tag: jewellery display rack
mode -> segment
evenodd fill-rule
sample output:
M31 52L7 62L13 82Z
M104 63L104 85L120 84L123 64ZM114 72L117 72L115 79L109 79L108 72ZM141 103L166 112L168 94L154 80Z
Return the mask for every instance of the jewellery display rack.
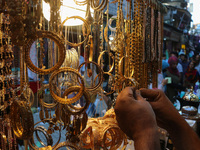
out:
M117 123L113 109L116 97L121 90L128 86L133 86L137 88L147 88L150 83L157 88L157 78L158 72L161 68L163 29L163 13L166 13L166 9L161 3L156 0L117 0L113 1L105 0L72 0L78 6L86 6L86 14L85 18L76 15L68 17L61 21L61 6L63 6L63 0L0 0L0 123L0 149L5 150L12 150L19 149L20 142L27 149L51 149L56 150L62 147L67 147L71 149L125 149L128 143L126 135L121 131ZM45 18L42 12L44 3L50 6L50 19ZM82 25L74 26L70 26L65 24L77 20L82 21ZM116 7L116 16L112 16L109 12L111 7Z

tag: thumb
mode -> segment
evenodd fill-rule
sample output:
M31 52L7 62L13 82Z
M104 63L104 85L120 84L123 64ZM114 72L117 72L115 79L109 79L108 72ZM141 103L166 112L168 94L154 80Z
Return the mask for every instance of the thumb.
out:
M160 94L160 90L148 89L143 88L141 89L140 90L141 95L145 98L148 98L148 100L152 101L156 100L154 99L157 98Z

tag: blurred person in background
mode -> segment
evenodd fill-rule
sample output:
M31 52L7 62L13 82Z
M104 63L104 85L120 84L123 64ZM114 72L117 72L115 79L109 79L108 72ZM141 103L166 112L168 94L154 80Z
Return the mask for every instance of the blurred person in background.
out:
M183 71L183 67L182 66L178 61L177 68L180 74L180 79L182 81L180 81L182 85L183 81L183 74L184 76ZM173 51L170 53L170 57L173 56L177 57L178 60L178 52L174 51Z
M195 84L199 79L199 74L197 70L195 68L195 61L191 61L189 64L189 67L188 65L187 69L185 73L184 80L184 86L187 88L191 88L192 86L194 90Z
M166 55L164 54L163 53L162 64L162 70L163 78L167 77L166 76L166 71L168 70L166 70L169 66L169 65L166 59Z
M184 53L179 53L179 62L182 66L183 70L183 72L181 80L181 83L183 86L184 82L184 76L189 64L189 62L187 58L187 55Z
M189 63L187 59L187 55L184 53L180 53L179 56L180 57L179 62L182 66L183 70L183 75L185 75L185 73L189 64Z
M168 82L166 90L166 94L168 98L169 98L172 103L176 102L175 101L174 96L177 96L178 94L178 89L180 89L180 86L181 76L177 68L178 60L179 59L175 56L171 56L168 60L169 66L167 69L166 73L166 77L169 77L171 81L170 83Z
M200 75L200 55L198 54L196 54L194 58L194 60L196 63L195 68L198 72Z

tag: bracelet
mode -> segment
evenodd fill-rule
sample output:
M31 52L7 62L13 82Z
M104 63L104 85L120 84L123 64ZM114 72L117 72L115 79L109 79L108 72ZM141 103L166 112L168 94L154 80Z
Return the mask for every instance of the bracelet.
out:
M111 84L111 88L110 92L108 92L104 91L105 90L101 87L98 87L102 90L100 91L103 91L103 92L106 96L111 94L115 92L115 82L114 84L115 80L114 77L111 73L107 72L102 73L105 74L106 74L110 76L112 81L108 81L108 85L109 84ZM98 78L98 75L97 75L94 80L94 84L95 83L97 78ZM112 83L112 82L113 82L114 83ZM111 83L110 83L110 82L111 82Z
M22 139L24 140L29 139L32 137L34 129L34 125L33 116L31 109L28 103L24 101L16 101L16 100L11 104L10 113L11 122L13 129L13 130L17 138Z
M38 140L41 144L41 145L46 146L52 146L53 145L53 141L52 136L47 133L47 129L43 126L38 126L33 130L36 132L36 136ZM43 133L47 140L47 145L44 144L41 140L39 136L37 131L39 131Z
M85 98L86 102L85 106L81 107L76 107L70 104L64 106L63 109L67 111L69 114L76 115L82 114L88 107L90 103L90 98L91 98L89 94L86 89L83 91L83 95ZM63 96L67 96L68 95L72 92L76 92L80 90L82 88L79 86L74 86L69 88L68 88L63 95ZM72 109L74 110L71 110Z
M111 52L109 52L107 50L105 50L101 52L98 58L98 65L101 66L101 60L104 54L107 52L112 59L112 66L111 67L109 66L110 68L108 72L112 72L114 68L114 55ZM110 65L110 64L109 65Z
M127 78L123 77L119 79L119 84L118 88L119 92L124 89L124 88L128 86L132 86L137 87L139 84L134 78L126 77Z
M34 126L35 126L40 123L42 122L45 123L49 123L51 125L56 125L57 123L58 122L54 122L53 118L49 119L45 119L34 124ZM38 150L38 148L34 143L32 138L31 140L30 138L29 142L28 142L30 147L35 150ZM59 129L59 136L58 140L55 144L55 145L51 147L53 149L57 146L60 141L61 137L61 126ZM45 148L47 147L43 148L46 150ZM47 133L48 135L48 130ZM33 136L31 137L33 138Z
M41 144L43 146L52 146L53 145L53 141L52 136L47 133L47 129L45 127L41 126L37 126L34 130L36 134L36 136L38 140ZM47 144L48 145L44 144L44 142L42 142L38 134L38 131L42 132L47 140ZM31 143L31 145L35 145L35 147L36 149L36 144L34 143L34 139L32 137L30 141Z
M117 16L113 16L109 19L108 24L108 26L111 31L116 31L116 27L114 28L111 26L114 19L116 20L117 18Z
M96 62L92 61L86 61L88 62L84 62L78 67L78 71L80 71L80 70L84 65L92 63L92 64L96 65L96 66L98 70L99 80L97 84L91 87L84 87L89 91L94 91L100 87L103 81L103 70L101 68Z
M121 67L123 66L123 59L125 60L126 57L124 56L120 59L119 64L119 73L121 77L123 77L127 78L128 77L125 75L123 75L123 71L122 70L124 69L121 69L125 67ZM124 68L129 70L132 69L131 74L132 75L127 76L129 77L133 77L134 73L134 68L130 68L129 66L124 66L126 67ZM127 63L124 62L126 65L129 64L127 65L131 64L127 62ZM125 70L124 72L126 72ZM128 59L129 59L129 58L128 57ZM127 67L128 67L129 68L127 68Z
M61 27L61 34L62 36L63 27L66 21L70 20L68 19L74 19L72 18L77 19L79 19L83 21L84 23L85 28L86 26L87 32L86 34L84 34L85 39L84 37L84 40L79 43L73 43L69 41L66 39L65 42L69 45L75 47L76 47L83 44L87 39L91 31L90 32L90 28L87 21L81 17L79 16L70 16L72 17L68 17L62 22Z
M102 135L104 136L101 137L102 141L103 149L106 150L108 150L107 147L110 147L110 149L114 149L112 148L116 145L114 145L116 140L116 137L114 135L114 130L113 132L112 127L109 126L105 128Z
M49 82L49 86L50 92L53 98L58 102L62 104L71 104L77 101L82 95L84 91L84 81L82 77L75 69L68 67L65 67L61 68L58 70L52 73L52 75L50 77ZM75 74L77 77L80 85L80 89L79 91L74 97L70 98L65 98L67 97L63 98L58 96L54 93L53 88L52 82L54 77L60 73L62 73L63 72L69 72Z
M80 1L82 2L75 0L74 0L75 4L81 6L88 4L88 0Z
M34 72L38 74L45 75L51 73L56 70L60 68L60 67L63 63L65 58L65 48L63 39L59 37L56 33L49 31L42 31L40 30L36 32L35 35L32 35L31 38L27 39L25 46L24 44L25 54L25 61L29 69ZM47 69L41 69L35 66L31 60L30 55L30 49L32 45L38 38L48 38L54 41L57 45L59 50L59 54L60 58L58 58L58 62L51 68Z
M43 98L42 100L41 95L45 89L49 88L49 84L44 84L38 91L38 93L39 101L42 106L50 109L55 107L58 103L56 102L50 104L43 101Z
M91 0L91 8L97 11L99 11L103 10L106 6L108 2L108 0L102 0L100 4L98 6L94 6L96 5L94 1L95 0Z

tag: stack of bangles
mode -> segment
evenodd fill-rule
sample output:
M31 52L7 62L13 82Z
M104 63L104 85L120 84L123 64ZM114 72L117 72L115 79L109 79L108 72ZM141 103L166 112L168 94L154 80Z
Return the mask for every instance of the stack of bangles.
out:
M112 109L106 113L104 117L94 118L90 118L88 121L86 129L81 133L80 138L81 147L84 148L91 149L95 149L95 146L100 146L105 150L110 149L115 150L119 148L122 144L124 140L124 145L122 149L125 149L127 144L127 140L126 136L120 129L115 118L114 110Z
M101 68L96 62L92 61L86 61L88 62L84 62L81 64L80 65L78 68L78 70L79 72L84 65L88 65L92 64L96 66L98 74L97 77L98 75L98 82L96 85L94 82L94 86L88 87L84 87L89 91L94 91L98 89L101 85L103 82L103 70Z
M38 126L34 128L35 134L35 135L37 139L40 143L40 144L45 147L41 148L40 148L35 144L33 134L32 136L29 140L29 146L34 150L42 149L46 150L50 150L55 148L58 144L60 142L61 136L61 127L58 128L59 132L59 137L57 141L53 146L53 142L54 143L51 135L50 134L52 133L48 133L48 131L45 127L41 126ZM42 122L47 123L49 123L50 127L54 128L52 127L58 123L54 123L51 117L51 119L50 119L45 119L34 124L34 126L35 126ZM46 139L46 143L43 142L40 137L39 138L38 132L40 132L44 135Z
M53 98L58 102L62 104L71 104L75 102L80 99L84 92L84 81L82 77L79 72L78 73L75 69L68 67L64 67L52 73L52 75L50 77L49 82L49 86L50 92ZM70 98L66 98L66 95L65 98L57 96L54 92L53 89L53 83L52 83L54 78L60 73L64 73L62 72L69 72L75 75L72 76L77 76L77 77L79 81L79 87L80 87L78 91L77 89L75 92L79 91L78 92L74 97ZM70 89L66 89L66 90L70 90L72 92L76 89L72 88L75 86L71 86L73 87L70 87Z
M11 123L13 128L14 134L15 134L17 138L25 140L30 139L32 137L34 129L34 125L33 116L30 106L26 101L17 101L15 99L11 105L10 115Z
M37 126L34 130L37 138L39 142L40 142L42 146L52 146L53 144L53 140L51 135L49 133L48 135L47 129L43 126ZM43 134L47 140L47 144L46 144L43 142L42 141L39 136L38 133L39 132L43 133Z

